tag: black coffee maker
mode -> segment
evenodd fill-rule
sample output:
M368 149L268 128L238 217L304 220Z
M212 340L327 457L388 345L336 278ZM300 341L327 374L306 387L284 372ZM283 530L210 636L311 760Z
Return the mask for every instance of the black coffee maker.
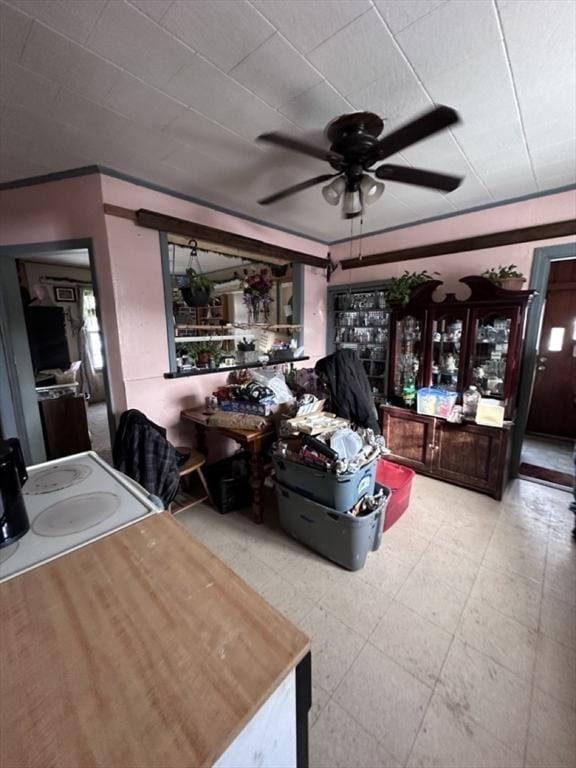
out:
M25 506L21 488L28 478L25 464L20 444L16 438L0 441L0 548L7 546L22 537L29 529L29 521Z

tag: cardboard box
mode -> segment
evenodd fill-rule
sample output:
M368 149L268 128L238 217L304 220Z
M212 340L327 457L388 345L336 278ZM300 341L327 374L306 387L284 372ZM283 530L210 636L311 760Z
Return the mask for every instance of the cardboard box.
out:
M501 428L503 427L505 409L502 401L493 399L481 398L480 399L477 409L475 421L480 425Z

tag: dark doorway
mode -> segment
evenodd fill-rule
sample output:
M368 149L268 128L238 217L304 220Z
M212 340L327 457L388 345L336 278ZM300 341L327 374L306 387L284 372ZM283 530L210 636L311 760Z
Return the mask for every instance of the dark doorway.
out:
M13 259L20 296L20 309L13 308L7 330L16 343L16 330L23 329L17 341L21 353L28 356L30 376L21 371L16 387L21 392L30 390L31 396L27 405L28 412L34 411L40 427L35 438L33 460L54 459L91 449L95 451L106 461L111 461L111 438L108 424L110 403L105 376L105 352L100 325L94 274L88 247L35 250L32 245L29 251L21 247ZM40 458L37 444L41 438L44 456Z

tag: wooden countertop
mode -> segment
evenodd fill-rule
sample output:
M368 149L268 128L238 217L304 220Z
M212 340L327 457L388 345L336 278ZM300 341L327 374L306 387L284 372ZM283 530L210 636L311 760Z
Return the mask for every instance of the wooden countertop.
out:
M219 757L272 692L309 650L308 638L270 606L167 513L161 513L0 585L0 719L1 763L7 768L58 766L62 768L169 768L210 766Z

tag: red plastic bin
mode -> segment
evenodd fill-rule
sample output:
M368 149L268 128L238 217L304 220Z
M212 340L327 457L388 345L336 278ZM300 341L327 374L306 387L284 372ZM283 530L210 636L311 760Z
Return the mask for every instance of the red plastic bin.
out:
M384 459L377 461L376 476L376 482L391 489L392 493L386 509L384 524L384 531L390 528L401 516L409 506L413 479L415 472L411 469Z

